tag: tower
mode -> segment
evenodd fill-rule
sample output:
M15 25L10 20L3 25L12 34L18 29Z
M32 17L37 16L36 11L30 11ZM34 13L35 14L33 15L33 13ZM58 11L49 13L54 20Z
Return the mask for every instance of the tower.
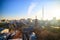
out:
M35 16L36 20L35 18L35 28L39 27L38 26L38 23L37 16Z

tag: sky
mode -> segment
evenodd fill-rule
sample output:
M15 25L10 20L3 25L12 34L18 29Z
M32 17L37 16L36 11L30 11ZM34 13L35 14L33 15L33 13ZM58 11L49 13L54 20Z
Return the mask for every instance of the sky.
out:
M36 15L38 19L41 19L42 17L42 11L43 13L42 9L44 8L44 18L42 19L46 20L46 19L50 20L54 17L56 17L56 19L59 19L60 17L60 1L58 0L0 0L0 19L18 19L16 20L23 18L30 18L34 19Z

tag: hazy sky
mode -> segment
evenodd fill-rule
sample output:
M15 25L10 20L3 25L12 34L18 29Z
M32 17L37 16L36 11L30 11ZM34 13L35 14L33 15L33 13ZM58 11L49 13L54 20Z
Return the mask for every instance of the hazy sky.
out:
M10 19L15 19L26 18L30 18L28 17L33 18L35 18L36 15L38 18L39 19L41 19L42 15L42 8L44 4L44 19L53 19L51 18L56 17L58 20L60 17L60 1L58 0L1 0L0 2L0 6L1 10L0 8L1 13L0 11L1 16L0 14L1 18Z

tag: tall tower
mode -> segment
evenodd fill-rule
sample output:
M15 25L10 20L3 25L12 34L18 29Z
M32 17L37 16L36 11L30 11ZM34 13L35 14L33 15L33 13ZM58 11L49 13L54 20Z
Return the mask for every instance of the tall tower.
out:
M41 23L41 28L45 27L44 26L44 5L42 5L42 12Z

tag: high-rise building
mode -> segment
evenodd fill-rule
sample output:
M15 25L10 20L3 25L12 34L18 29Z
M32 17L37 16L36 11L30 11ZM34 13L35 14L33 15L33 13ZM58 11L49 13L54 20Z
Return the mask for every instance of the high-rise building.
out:
M35 22L35 28L39 27L38 26L38 20L36 15L35 19L36 17Z

